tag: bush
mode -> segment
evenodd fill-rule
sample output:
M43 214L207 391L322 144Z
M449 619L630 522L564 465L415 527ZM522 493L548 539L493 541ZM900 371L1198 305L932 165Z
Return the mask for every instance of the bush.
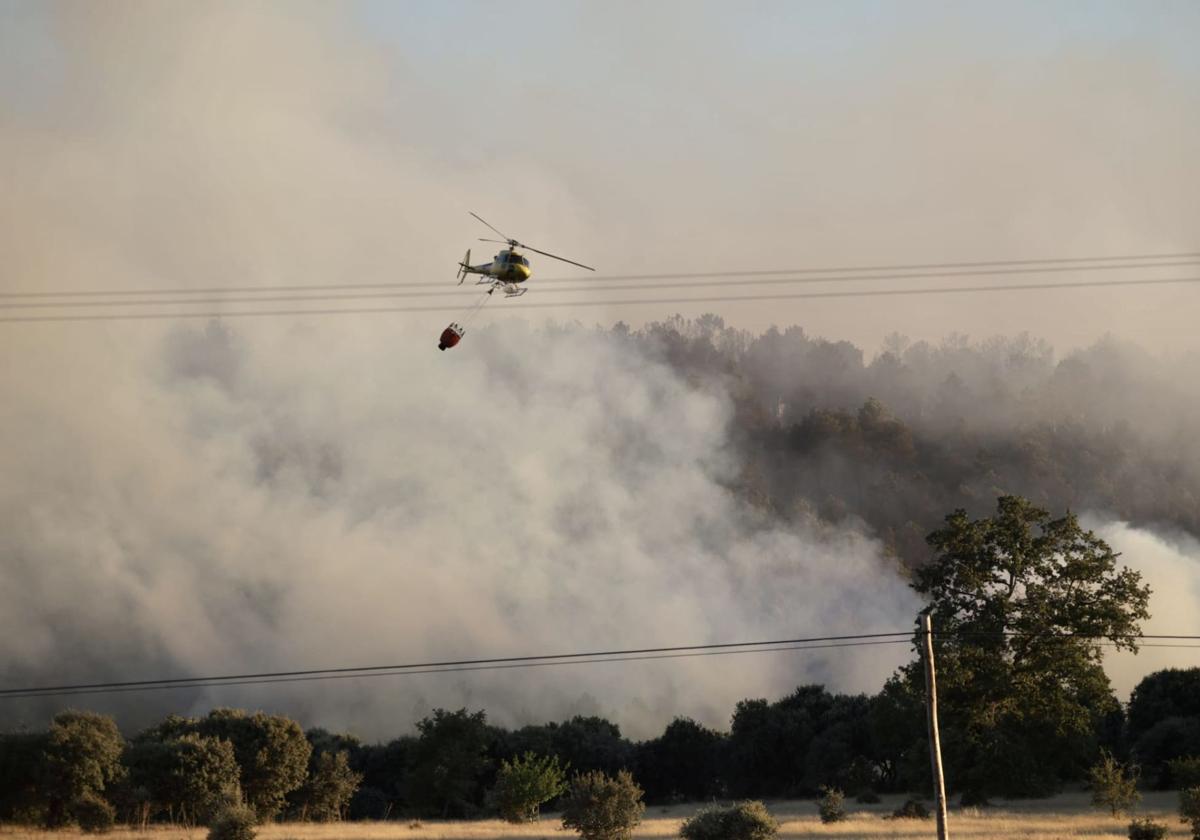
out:
M838 788L821 786L822 796L817 802L817 806L822 823L831 823L844 820L846 816L844 805L844 793Z
M557 756L539 757L530 751L523 756L516 758L511 762L502 761L495 785L490 794L491 803L505 820L514 823L538 820L540 806L560 795L566 789L564 768L560 767Z
M1089 776L1092 788L1092 804L1096 807L1108 807L1114 817L1121 813L1130 811L1141 798L1137 790L1137 785L1139 772L1136 766L1127 767L1118 762L1110 753L1102 752L1101 761L1090 769Z
M779 825L761 801L742 801L727 807L715 806L703 809L682 824L679 835L686 840L768 840L776 835Z
M894 811L892 815L892 819L928 819L931 815L928 809L921 801L914 799L909 799L904 802L902 806Z
M112 829L115 821L115 809L107 800L91 792L82 795L74 800L72 810L76 820L83 831L89 833L106 833Z
M638 824L645 809L642 790L627 770L620 770L614 778L600 771L593 771L576 775L571 782L563 802L563 827L575 829L584 840L628 840L634 827Z
M1129 840L1161 840L1166 837L1168 830L1166 825L1156 823L1148 818L1143 819L1136 819L1131 822L1128 829Z
M225 808L217 814L211 825L208 835L208 840L253 840L256 834L255 827L257 820L253 809L245 805L234 805Z

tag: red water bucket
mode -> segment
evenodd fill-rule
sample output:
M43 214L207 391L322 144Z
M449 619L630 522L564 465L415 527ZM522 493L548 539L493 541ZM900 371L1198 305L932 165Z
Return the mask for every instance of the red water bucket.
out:
M464 329L452 322L441 334L438 347L442 351L457 345L464 333Z

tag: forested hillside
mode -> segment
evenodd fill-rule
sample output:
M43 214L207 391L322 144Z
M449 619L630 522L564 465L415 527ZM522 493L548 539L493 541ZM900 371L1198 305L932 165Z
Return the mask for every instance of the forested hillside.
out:
M954 334L936 345L892 336L874 357L850 343L813 337L798 327L755 334L728 327L715 315L693 320L677 317L634 332L619 324L614 332L697 383L728 395L733 409L730 441L738 463L732 489L762 510L786 519L816 516L829 521L861 520L910 566L922 562L925 535L946 511L959 507L981 514L1001 494L1015 492L1047 508L1094 511L1142 525L1200 533L1200 442L1191 431L1200 426L1200 377L1186 375L1197 359L1162 362L1111 339L1059 358L1047 343L1025 336L974 341Z

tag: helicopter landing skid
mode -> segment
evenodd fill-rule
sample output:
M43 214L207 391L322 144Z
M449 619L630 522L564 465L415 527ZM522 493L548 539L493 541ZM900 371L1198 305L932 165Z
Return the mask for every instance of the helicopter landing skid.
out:
M526 293L529 289L514 285L516 284L495 282L488 291L488 295L493 294L497 289L502 290L506 298L518 297Z

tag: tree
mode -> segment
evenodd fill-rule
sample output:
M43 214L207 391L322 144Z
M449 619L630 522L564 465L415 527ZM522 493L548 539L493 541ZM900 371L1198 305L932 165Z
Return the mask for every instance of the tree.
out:
M70 816L70 803L89 795L102 796L107 787L119 779L123 771L120 761L125 742L112 718L90 712L64 711L55 716L46 737L39 768L39 787L46 803L46 823L51 826L62 825Z
M702 726L689 718L680 717L672 721L660 737L638 745L636 752L636 766L638 778L651 802L675 799L701 801L720 794L722 789L722 761L727 739L723 734Z
M1142 799L1137 789L1138 771L1136 767L1125 767L1110 754L1102 753L1100 761L1090 769L1089 776L1092 789L1092 804L1097 807L1107 807L1114 817L1130 811Z
M1200 718L1200 668L1166 669L1149 674L1140 681L1132 692L1128 709L1128 725L1130 740L1135 741L1161 721L1173 717Z
M258 712L251 715L237 709L215 709L202 719L192 722L188 728L200 735L227 740L232 744L239 768L240 786L247 804L253 808L259 821L266 821L278 814L285 804L287 795L304 783L312 748L298 723L286 717Z
M106 833L112 829L115 821L115 809L105 798L97 794L90 792L82 795L72 803L71 810L81 830L86 833Z
M41 764L45 751L47 736L45 732L0 733L0 821L30 824L39 824L45 822L47 804L43 789L39 783Z
M574 776L563 801L563 827L577 830L583 840L629 840L633 828L638 824L645 809L642 799L643 793L628 771L622 769L613 778L599 771L591 771Z
M139 791L148 805L146 818L165 811L172 821L187 826L209 823L218 811L231 803L240 801L239 770L233 745L226 740L189 733L163 740L152 740L155 733L152 729L149 738L145 732L125 752L124 761L129 773L129 786L134 791Z
M550 735L554 752L563 764L581 772L596 769L612 774L629 765L632 758L632 745L622 735L618 725L599 716L576 716L565 722L550 725Z
M304 784L292 793L293 812L302 820L335 821L342 819L364 776L350 768L348 751L340 750L335 752L325 751L315 753L311 761L308 776Z
M1143 733L1134 744L1132 751L1140 763L1148 769L1152 776L1156 787L1161 788L1176 786L1169 769L1170 761L1192 755L1200 755L1200 717L1188 717L1172 716L1160 720Z
M433 714L418 723L419 738L414 746L409 786L413 804L424 813L444 817L465 817L476 811L481 805L482 779L491 765L488 755L488 748L494 736L487 725L485 711L470 713L465 709L449 712L443 709L435 709Z
M491 796L492 802L502 817L510 822L517 823L533 821L538 818L540 806L560 795L565 789L565 769L559 765L557 757L549 756L540 757L531 752L510 761L502 760Z
M409 783L418 739L414 736L403 736L385 744L371 745L362 745L351 753L351 768L363 774L362 785L350 803L350 815L352 819L385 819L396 809L410 804Z
M935 553L930 562L916 572L913 588L930 600L938 646L939 695L950 784L980 794L1047 795L1064 780L1080 776L1096 752L1094 728L1117 704L1101 664L1101 641L1135 651L1141 620L1147 618L1149 591L1135 571L1117 567L1117 554L1094 533L1082 529L1072 513L1056 519L1019 496L999 497L995 516L972 521L963 509L956 511L926 540ZM905 667L902 677L915 687L924 679L919 661Z
M729 776L736 793L743 795L791 796L815 792L823 784L842 784L855 759L869 759L874 750L871 740L870 701L864 696L832 695L820 685L799 686L793 693L773 703L761 699L740 701L733 714L729 751L734 771Z

